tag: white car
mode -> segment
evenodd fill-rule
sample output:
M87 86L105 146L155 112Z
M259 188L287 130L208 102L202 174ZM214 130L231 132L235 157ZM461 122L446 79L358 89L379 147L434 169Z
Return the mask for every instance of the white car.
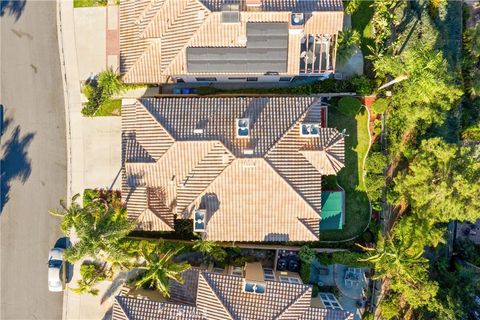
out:
M54 248L49 252L48 267L48 285L49 291L54 292L59 292L64 290L64 286L66 275L66 268L64 263L63 258L64 249L60 248Z

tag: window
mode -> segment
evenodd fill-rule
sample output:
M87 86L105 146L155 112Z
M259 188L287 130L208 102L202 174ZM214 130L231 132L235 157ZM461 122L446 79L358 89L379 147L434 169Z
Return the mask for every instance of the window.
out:
M258 78L256 77L247 77L247 81L250 82L254 82L258 81Z
M342 306L341 306L336 298L333 294L329 293L320 293L319 295L321 300L325 307L325 308L335 310L343 310Z
M220 274L224 274L224 269L222 268L214 267L212 271L214 273Z
M248 78L242 77L229 77L228 80L232 80L243 81L247 79Z
M243 275L242 268L243 267L234 266L232 269L232 275L241 277Z
M264 280L275 281L276 279L272 269L270 269L266 268L265 270L264 268Z
M280 81L288 82L291 81L291 77L280 77L279 80Z
M281 276L279 278L280 282L291 283L297 284L301 284L301 281L297 278L293 277L289 277Z
M184 83L185 82L183 78L179 78L175 81L178 83Z
M218 80L214 77L197 77L195 78L197 82L215 82Z

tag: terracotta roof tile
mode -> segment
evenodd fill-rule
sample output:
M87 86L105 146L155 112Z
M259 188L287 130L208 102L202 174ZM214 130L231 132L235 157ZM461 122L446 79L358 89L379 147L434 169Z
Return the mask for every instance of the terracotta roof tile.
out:
M137 103L125 104L122 109L124 154L132 155L124 158L124 199L127 203L127 210L132 218L142 217L141 222L152 229L164 229L160 220L173 227L173 217L176 213L180 218L190 218L195 208L207 208L207 227L203 238L220 241L313 241L318 239L321 207L321 175L326 173L321 171L315 155L327 147L333 168L337 170L344 165L343 136L335 129L323 128L322 107L316 99L304 97L260 98L173 98L145 99ZM320 137L305 137L300 135L300 126L303 121L320 124ZM236 138L236 124L238 118L249 118L249 138ZM145 152L129 152L130 145L136 149L145 148ZM146 162L144 153L149 154Z
M124 82L141 83L157 83L167 81L169 77L190 74L195 74L187 71L186 47L245 47L246 31L247 23L256 22L289 22L291 11L308 13L305 24L305 34L330 36L338 33L343 28L343 9L341 0L300 1L296 0L268 0L262 1L262 12L240 10L240 23L222 23L221 0L123 0L120 4L120 69L124 76ZM295 75L299 74L300 52L300 35L293 34L288 36L288 63L286 75Z

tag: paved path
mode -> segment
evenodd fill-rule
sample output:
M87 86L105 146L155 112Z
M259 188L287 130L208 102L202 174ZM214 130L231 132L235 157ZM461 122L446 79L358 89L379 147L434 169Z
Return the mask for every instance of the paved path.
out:
M58 220L47 213L50 208L57 206L59 198L66 198L66 147L64 101L58 47L56 23L56 2L51 2L27 1L17 21L7 8L0 20L0 81L0 101L5 107L5 115L8 125L2 137L2 190L4 207L0 215L0 236L1 264L0 319L62 319L62 293L49 293L47 289L47 262L48 251L60 235L58 227ZM22 1L11 1L16 8L21 8Z

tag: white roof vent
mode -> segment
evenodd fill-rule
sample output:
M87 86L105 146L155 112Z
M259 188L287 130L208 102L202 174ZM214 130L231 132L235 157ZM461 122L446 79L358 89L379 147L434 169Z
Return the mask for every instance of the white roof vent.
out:
M236 137L239 138L249 138L250 134L250 123L249 118L238 118L240 119L236 119Z
M193 132L195 133L193 134L203 134L204 132L205 131L201 128L195 128Z
M206 210L204 209L196 209L195 211L193 224L194 228L194 232L205 232L206 222Z
M300 135L306 137L318 137L320 132L320 128L319 124L315 123L303 123L301 126L300 131Z

